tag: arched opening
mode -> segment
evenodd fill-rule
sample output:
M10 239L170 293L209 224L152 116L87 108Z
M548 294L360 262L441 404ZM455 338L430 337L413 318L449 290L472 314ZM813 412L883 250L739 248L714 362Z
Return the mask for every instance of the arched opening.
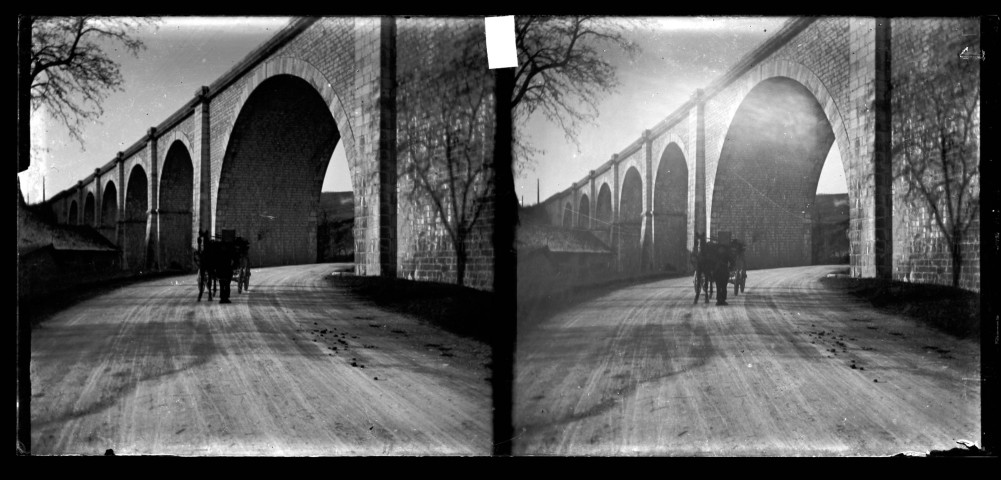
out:
M599 190L599 193L596 200L594 222L592 222L592 229L594 234L608 245L611 245L612 209L612 197L610 188L607 183L603 183Z
M96 207L94 194L88 191L85 201L83 213L83 225L94 227L95 225L95 211Z
M188 271L193 268L192 255L193 224L192 220L193 198L193 165L189 152L183 143L179 140L172 143L166 154L159 185L158 215L161 256L161 266L167 269Z
M135 165L130 173L126 188L125 209L123 223L123 238L126 268L135 270L145 268L147 244L148 188L148 182L147 175L141 165Z
M578 222L577 224L578 228L587 229L591 228L590 208L589 199L586 194L582 194L579 200L578 215Z
M322 97L306 80L290 75L275 75L258 85L243 105L235 123L226 149L219 181L215 230L217 234L229 228L250 241L250 260L254 266L314 263L318 256L317 228L321 191L327 167L340 137L335 121Z
M850 260L850 243L848 234L850 223L850 205L842 160L838 146L836 141L827 156L818 181L816 195L811 214L811 252L812 264L848 264Z
M101 209L101 223L98 229L103 236L113 242L117 244L116 234L116 230L118 219L118 193L114 182L110 181L105 186L103 190Z
M342 142L337 144L331 157L324 177L317 222L317 262L354 262L355 243L354 238L354 223L355 201L353 193L353 181Z
M660 270L684 271L687 267L688 252L687 243L688 170L683 152L677 144L672 142L665 149L658 164L654 185L653 226L654 254L653 269Z
M562 228L569 229L573 227L573 211L571 203L567 202L564 209L562 219Z
M643 188L641 176L635 167L630 167L627 171L624 178L621 191L616 235L621 269L627 272L637 272L641 270L642 249L642 221L643 207L642 196Z
M746 242L746 268L769 268L807 265L811 263L812 210L821 169L835 139L832 127L822 107L811 92L797 81L784 77L773 77L761 82L750 91L738 108L724 140L713 189L710 233L717 238L722 231Z
M71 225L78 225L78 208L77 201L73 200L71 203L67 219L67 223Z

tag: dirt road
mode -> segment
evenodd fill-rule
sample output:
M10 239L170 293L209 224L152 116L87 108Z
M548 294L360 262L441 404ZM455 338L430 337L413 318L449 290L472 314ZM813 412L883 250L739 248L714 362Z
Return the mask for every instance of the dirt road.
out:
M515 453L574 455L883 455L954 448L958 438L980 442L979 346L975 341L955 339L903 318L880 313L850 297L827 290L817 280L836 268L829 266L750 271L746 293L728 299L729 306L692 304L693 288L689 278L665 280L620 289L580 304L532 326L519 325L514 388Z
M198 301L194 275L154 280L125 287L83 302L50 318L33 331L31 349L33 454L103 454L109 447L117 454L224 455L324 455L491 454L491 408L488 347L423 324L414 319L367 306L324 281L334 264L255 269L250 293L238 294L233 284L233 304Z

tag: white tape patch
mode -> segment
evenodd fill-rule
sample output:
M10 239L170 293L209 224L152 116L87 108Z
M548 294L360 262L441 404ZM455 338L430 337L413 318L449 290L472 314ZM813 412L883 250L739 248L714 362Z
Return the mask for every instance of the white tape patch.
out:
M514 31L514 16L513 16L485 17L485 23L488 63L490 69L517 67L517 58Z

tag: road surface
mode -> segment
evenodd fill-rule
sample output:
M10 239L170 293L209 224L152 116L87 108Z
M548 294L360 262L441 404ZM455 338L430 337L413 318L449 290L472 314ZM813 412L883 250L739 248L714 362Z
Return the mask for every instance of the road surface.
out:
M331 455L488 454L492 453L489 347L359 302L325 281L335 264L255 269L249 293L237 294L234 282L231 305L197 300L195 275L147 281L89 299L55 315L33 330L31 349L33 454L102 454L109 448L120 454L217 455Z
M690 278L670 279L623 288L582 303L531 326L519 325L514 388L514 453L548 455L696 455L717 456L774 455L815 456L887 455L955 448L960 438L980 443L979 344L974 340L958 340L904 318L880 313L850 297L826 289L818 280L837 267L824 266L750 271L746 293L728 299L729 306L691 302L694 294Z

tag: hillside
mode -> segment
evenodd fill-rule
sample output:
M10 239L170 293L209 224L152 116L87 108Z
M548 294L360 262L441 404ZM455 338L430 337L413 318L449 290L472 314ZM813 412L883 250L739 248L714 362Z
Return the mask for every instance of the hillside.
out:
M19 254L25 254L34 250L50 245L57 249L62 250L100 251L114 251L116 247L93 229L81 226L68 226L51 224L41 218L19 199L17 209L17 247Z
M318 217L324 218L324 214L328 222L335 222L354 217L354 209L353 192L322 192L320 200L319 213Z
M353 234L354 220L354 209L353 192L322 192L321 195L319 211L317 215L317 261L323 262L334 261L353 261L354 255L354 238Z

